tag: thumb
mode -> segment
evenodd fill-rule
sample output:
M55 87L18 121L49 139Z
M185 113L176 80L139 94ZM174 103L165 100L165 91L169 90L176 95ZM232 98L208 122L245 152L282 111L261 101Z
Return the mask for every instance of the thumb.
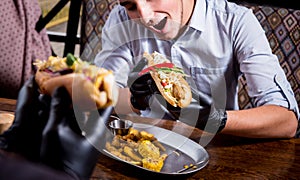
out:
M146 58L142 58L136 65L133 69L132 72L140 72L142 69L143 71L143 69L147 64L147 59Z
M142 58L136 65L129 74L127 82L127 86L130 87L131 87L131 86L135 80L139 77L139 72L144 69L144 68L147 64L147 60L144 58Z

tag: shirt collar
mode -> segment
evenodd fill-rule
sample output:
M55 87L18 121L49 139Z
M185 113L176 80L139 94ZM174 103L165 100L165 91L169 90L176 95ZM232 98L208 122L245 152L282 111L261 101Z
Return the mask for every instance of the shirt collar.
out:
M195 0L195 4L196 2L194 9L189 25L191 27L195 29L200 31L204 31L205 27L205 19L207 8L206 0Z

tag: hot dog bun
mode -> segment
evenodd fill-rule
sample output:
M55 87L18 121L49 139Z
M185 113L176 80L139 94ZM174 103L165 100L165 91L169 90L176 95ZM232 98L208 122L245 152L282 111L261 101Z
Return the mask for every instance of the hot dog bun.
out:
M162 95L168 103L175 107L179 107L183 108L189 105L192 99L191 89L189 85L185 79L183 78L186 76L180 68L176 67L177 66L171 67L169 66L170 60L169 60L162 55L157 52L150 54L146 52L145 52L143 56L148 60L148 67L154 66L158 64L168 63L168 67L166 68L160 66L160 68L154 68L151 70L149 72L155 83L158 89Z
M118 90L115 83L114 76L112 72L103 68L100 68L83 61L78 58L72 63L67 64L68 57L63 58L50 56L47 61L43 61L37 60L34 64L37 68L35 76L36 81L39 86L41 93L51 95L57 87L64 86L67 90L72 98L73 102L82 109L103 108L116 104L118 96ZM68 56L74 59L75 58L68 54Z

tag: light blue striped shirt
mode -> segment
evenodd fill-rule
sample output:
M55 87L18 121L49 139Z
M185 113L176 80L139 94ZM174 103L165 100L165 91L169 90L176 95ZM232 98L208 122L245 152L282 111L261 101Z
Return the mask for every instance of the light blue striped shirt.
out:
M122 6L116 6L111 13L103 29L102 36L103 50L95 57L95 64L102 67L113 70L115 73L117 82L120 87L126 87L127 78L131 68L140 60L143 53L147 52L151 53L156 51L165 55L175 64L183 68L186 74L190 75L189 82L194 88L211 96L215 101L217 106L224 107L229 110L234 109L238 109L238 79L242 73L245 75L248 87L248 93L256 106L268 104L275 104L288 108L298 114L298 107L291 87L280 65L276 56L272 52L264 31L256 18L250 9L222 0L197 0L191 20L187 29L180 37L175 40L166 41L157 39L154 34L142 26L130 20Z

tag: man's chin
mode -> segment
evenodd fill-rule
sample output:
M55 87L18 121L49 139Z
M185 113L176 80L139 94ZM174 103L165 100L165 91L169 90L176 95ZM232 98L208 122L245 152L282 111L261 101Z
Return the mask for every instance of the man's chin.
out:
M163 40L171 40L176 38L177 36L177 34L165 33L167 34L161 34L155 33L157 38Z

